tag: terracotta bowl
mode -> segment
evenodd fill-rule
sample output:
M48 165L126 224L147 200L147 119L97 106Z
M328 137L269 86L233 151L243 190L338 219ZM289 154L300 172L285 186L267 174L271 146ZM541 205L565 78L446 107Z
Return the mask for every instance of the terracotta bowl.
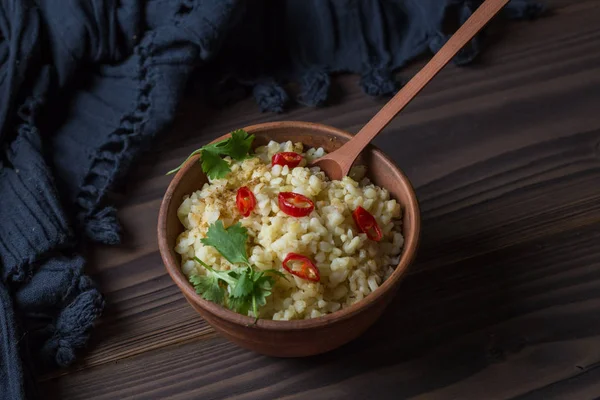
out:
M233 342L243 347L266 355L282 357L300 357L322 353L338 347L356 338L376 321L397 291L400 281L416 254L420 232L420 215L416 197L409 181L393 162L373 146L362 153L359 162L367 166L367 174L376 185L386 188L403 207L403 231L405 242L400 261L392 275L378 289L350 307L314 319L290 321L259 320L255 325L253 318L241 315L201 298L196 292L180 270L180 257L174 250L178 235L184 230L177 216L177 210L185 196L201 188L207 179L202 170L197 156L191 159L176 175L168 187L160 208L158 224L158 242L161 255L168 272L190 304L214 329ZM335 128L319 124L300 122L273 122L243 128L256 136L254 143L258 146L267 144L269 140L301 142L308 147L322 147L328 152L335 150L351 138L350 134ZM226 135L214 141L225 139Z

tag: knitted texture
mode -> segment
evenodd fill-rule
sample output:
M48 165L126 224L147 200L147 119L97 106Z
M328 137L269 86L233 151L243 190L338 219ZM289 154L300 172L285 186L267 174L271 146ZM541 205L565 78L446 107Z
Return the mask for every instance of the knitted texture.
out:
M58 7L55 1L1 0L0 5L0 228L0 399L18 399L35 396L29 376L34 365L36 370L67 366L74 361L77 350L85 346L91 328L103 309L104 301L99 291L83 272L85 261L78 253L82 237L109 244L118 243L120 234L115 208L105 204L106 193L144 144L171 121L188 76L194 67L210 56L233 13L235 2L222 0L184 1L161 0L147 1L128 0L64 1Z
M196 93L221 105L251 94L262 111L281 112L294 101L307 106L326 105L333 72L358 73L362 90L371 97L393 94L401 85L393 72L423 52L438 50L450 36L441 29L445 18L452 15L458 25L466 20L482 1L456 0L111 0L63 1L39 0L0 0L0 400L37 397L33 377L42 370L71 365L87 341L91 329L103 310L104 299L85 271L84 247L87 242L118 244L121 235L115 207L106 198L148 142L169 125L193 71ZM543 7L529 0L514 0L504 9L504 17L529 19L541 14ZM478 37L454 58L457 65L469 64L478 56L484 38ZM287 93L288 83L295 83L296 94Z

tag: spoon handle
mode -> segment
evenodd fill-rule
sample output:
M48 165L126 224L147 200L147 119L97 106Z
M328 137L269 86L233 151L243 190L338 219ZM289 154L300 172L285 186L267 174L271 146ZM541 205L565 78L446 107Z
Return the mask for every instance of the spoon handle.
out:
M388 125L391 121L426 85L485 25L507 4L509 0L486 0L470 17L449 39L446 43L414 77L361 129L352 140L345 145L344 154L348 155L357 152L350 162L350 165L358 155L374 138L380 132Z

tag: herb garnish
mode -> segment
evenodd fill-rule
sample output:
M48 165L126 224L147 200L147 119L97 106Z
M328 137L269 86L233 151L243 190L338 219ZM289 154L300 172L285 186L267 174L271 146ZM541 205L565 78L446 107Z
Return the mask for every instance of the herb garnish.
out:
M240 224L239 222L225 229L222 221L219 220L209 226L206 237L200 240L205 245L213 246L220 252L223 257L233 264L238 263L249 265L249 261L246 254L247 229Z
M255 271L250 264L246 253L247 229L241 226L239 222L225 229L221 220L209 225L206 239L202 239L203 244L215 247L225 259L232 263L240 263L244 266L225 271L217 271L196 257L193 258L210 272L206 275L192 275L189 280L193 285L197 293L207 300L217 304L226 306L230 309L246 316L251 308L257 322L258 318L258 308L266 304L266 299L270 294L275 282L273 277L267 274L272 274L284 277L282 273L276 270Z
M247 157L251 150L251 146L254 139L254 136L241 129L231 132L231 137L222 141L204 146L192 152L180 166L168 172L167 175L177 172L193 155L201 154L201 165L203 170L210 179L220 179L225 177L231 170L228 163L221 157L228 156L237 161L242 161Z

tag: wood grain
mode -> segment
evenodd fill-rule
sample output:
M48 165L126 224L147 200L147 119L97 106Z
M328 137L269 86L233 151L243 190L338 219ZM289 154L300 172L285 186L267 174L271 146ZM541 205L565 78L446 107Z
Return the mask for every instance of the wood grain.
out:
M156 248L155 227L159 201L170 179L163 173L178 164L191 150L236 127L272 120L304 120L324 123L355 132L386 102L370 100L357 89L355 76L338 78L335 90L343 101L323 109L297 108L279 116L259 114L251 100L244 101L220 111L208 110L193 98L185 101L174 127L138 165L118 198L127 241L118 248L95 247L89 269L104 291L109 305L84 359L73 368L41 378L45 393L63 399L189 398L220 399L288 398L293 399L371 398L460 399L591 399L600 397L600 107L600 1L549 1L554 14L536 22L494 27L490 40L496 41L478 65L467 68L447 67L376 140L409 176L416 187L423 211L423 241L419 257L391 307L377 324L358 340L327 355L299 360L271 359L242 350L216 335L188 305L165 272ZM419 69L417 64L401 72L406 78Z

